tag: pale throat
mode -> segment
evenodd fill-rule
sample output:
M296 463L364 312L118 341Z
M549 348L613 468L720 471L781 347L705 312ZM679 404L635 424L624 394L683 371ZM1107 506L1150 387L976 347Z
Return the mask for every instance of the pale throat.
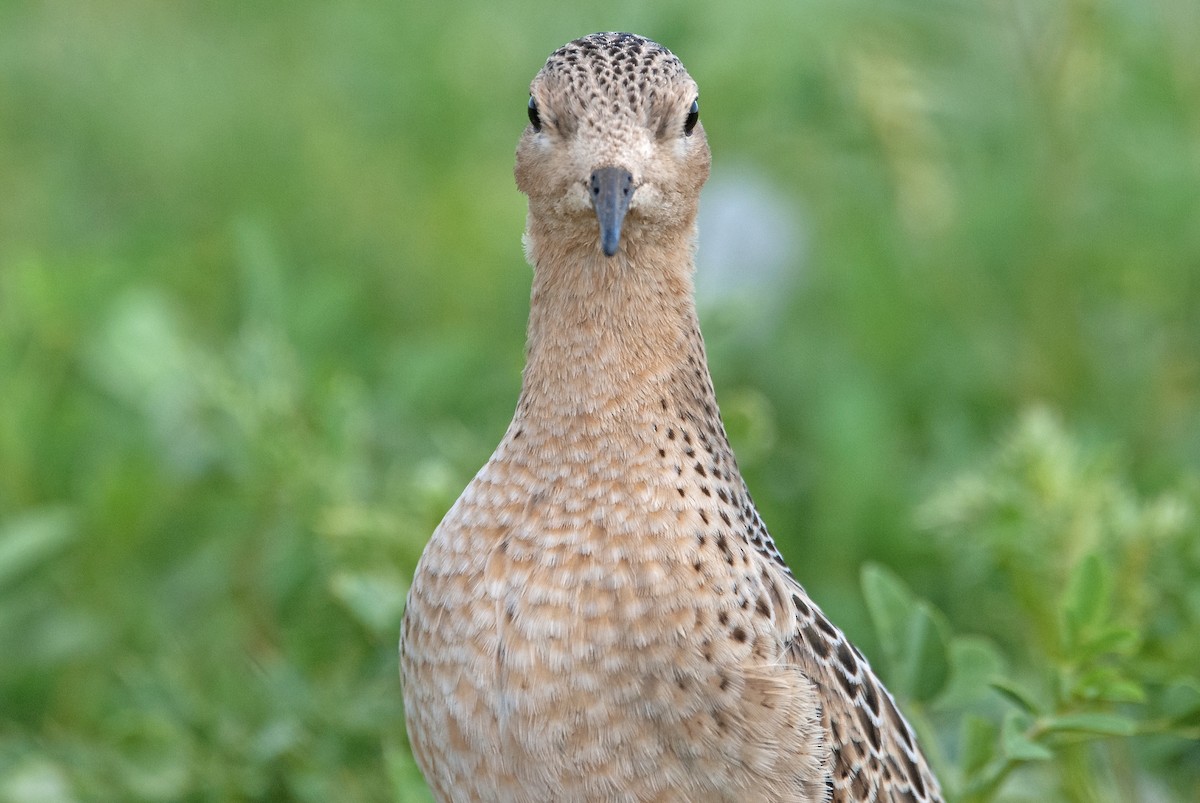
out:
M526 359L519 416L529 420L555 419L561 427L572 417L598 425L634 418L640 419L669 392L672 376L703 357L692 293L692 247L690 237L647 244L631 238L614 257L604 257L594 243L552 253L539 249L535 231L531 231L535 271L531 299Z

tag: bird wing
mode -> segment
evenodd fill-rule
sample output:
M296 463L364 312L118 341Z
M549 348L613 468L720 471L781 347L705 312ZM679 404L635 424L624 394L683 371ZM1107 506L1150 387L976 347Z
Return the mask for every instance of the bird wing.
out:
M911 728L898 709L891 695L876 677L864 656L811 600L801 586L789 575L785 582L792 592L786 603L792 610L794 634L786 646L786 657L797 664L817 688L822 703L821 722L830 751L831 764L827 782L831 803L874 801L881 803L932 803L942 800L940 789L917 744Z

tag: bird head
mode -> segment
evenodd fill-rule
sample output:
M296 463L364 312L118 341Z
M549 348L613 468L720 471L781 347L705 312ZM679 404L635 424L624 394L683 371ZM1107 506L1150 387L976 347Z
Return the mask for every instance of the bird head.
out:
M554 52L534 79L530 87L529 122L518 144L515 174L519 189L529 197L531 215L554 230L556 241L597 250L612 258L626 245L636 244L649 224L658 236L675 231L693 231L700 190L708 175L711 156L699 115L698 88L679 60L669 50L645 38L630 33L597 33L569 43Z

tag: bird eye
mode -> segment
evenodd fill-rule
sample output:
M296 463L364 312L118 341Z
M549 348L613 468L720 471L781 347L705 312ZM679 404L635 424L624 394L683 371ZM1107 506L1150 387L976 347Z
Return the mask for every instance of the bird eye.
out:
M687 137L691 135L699 119L699 108L698 99L694 99L691 105L684 124L684 133Z
M541 122L538 107L535 100L531 95L528 105L528 117L535 131L541 131Z

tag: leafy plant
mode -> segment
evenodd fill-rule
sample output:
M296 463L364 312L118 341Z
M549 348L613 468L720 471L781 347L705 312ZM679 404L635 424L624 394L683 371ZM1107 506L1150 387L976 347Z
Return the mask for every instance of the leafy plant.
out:
M984 466L951 482L925 505L921 515L927 527L954 545L953 554L974 555L975 572L953 584L958 592L1009 607L975 623L993 628L989 639L954 634L943 615L915 596L896 575L874 564L863 569L862 585L894 692L910 701L926 739L935 745L945 783L955 799L974 803L1005 798L1006 790L1032 784L1072 801L1131 800L1160 781L1132 759L1153 744L1160 759L1200 755L1200 702L1191 691L1200 687L1194 655L1164 655L1155 633L1161 611L1150 599L1192 592L1190 588L1165 588L1157 568L1186 554L1196 559L1195 505L1183 489L1144 502L1122 481L1111 460L1099 459L1080 447L1044 409L1031 410ZM925 717L959 722L958 742L945 752ZM1176 622L1194 639L1200 639L1200 619L1193 608ZM1176 778L1181 795L1197 779ZM1005 597L1003 589L1021 589Z

